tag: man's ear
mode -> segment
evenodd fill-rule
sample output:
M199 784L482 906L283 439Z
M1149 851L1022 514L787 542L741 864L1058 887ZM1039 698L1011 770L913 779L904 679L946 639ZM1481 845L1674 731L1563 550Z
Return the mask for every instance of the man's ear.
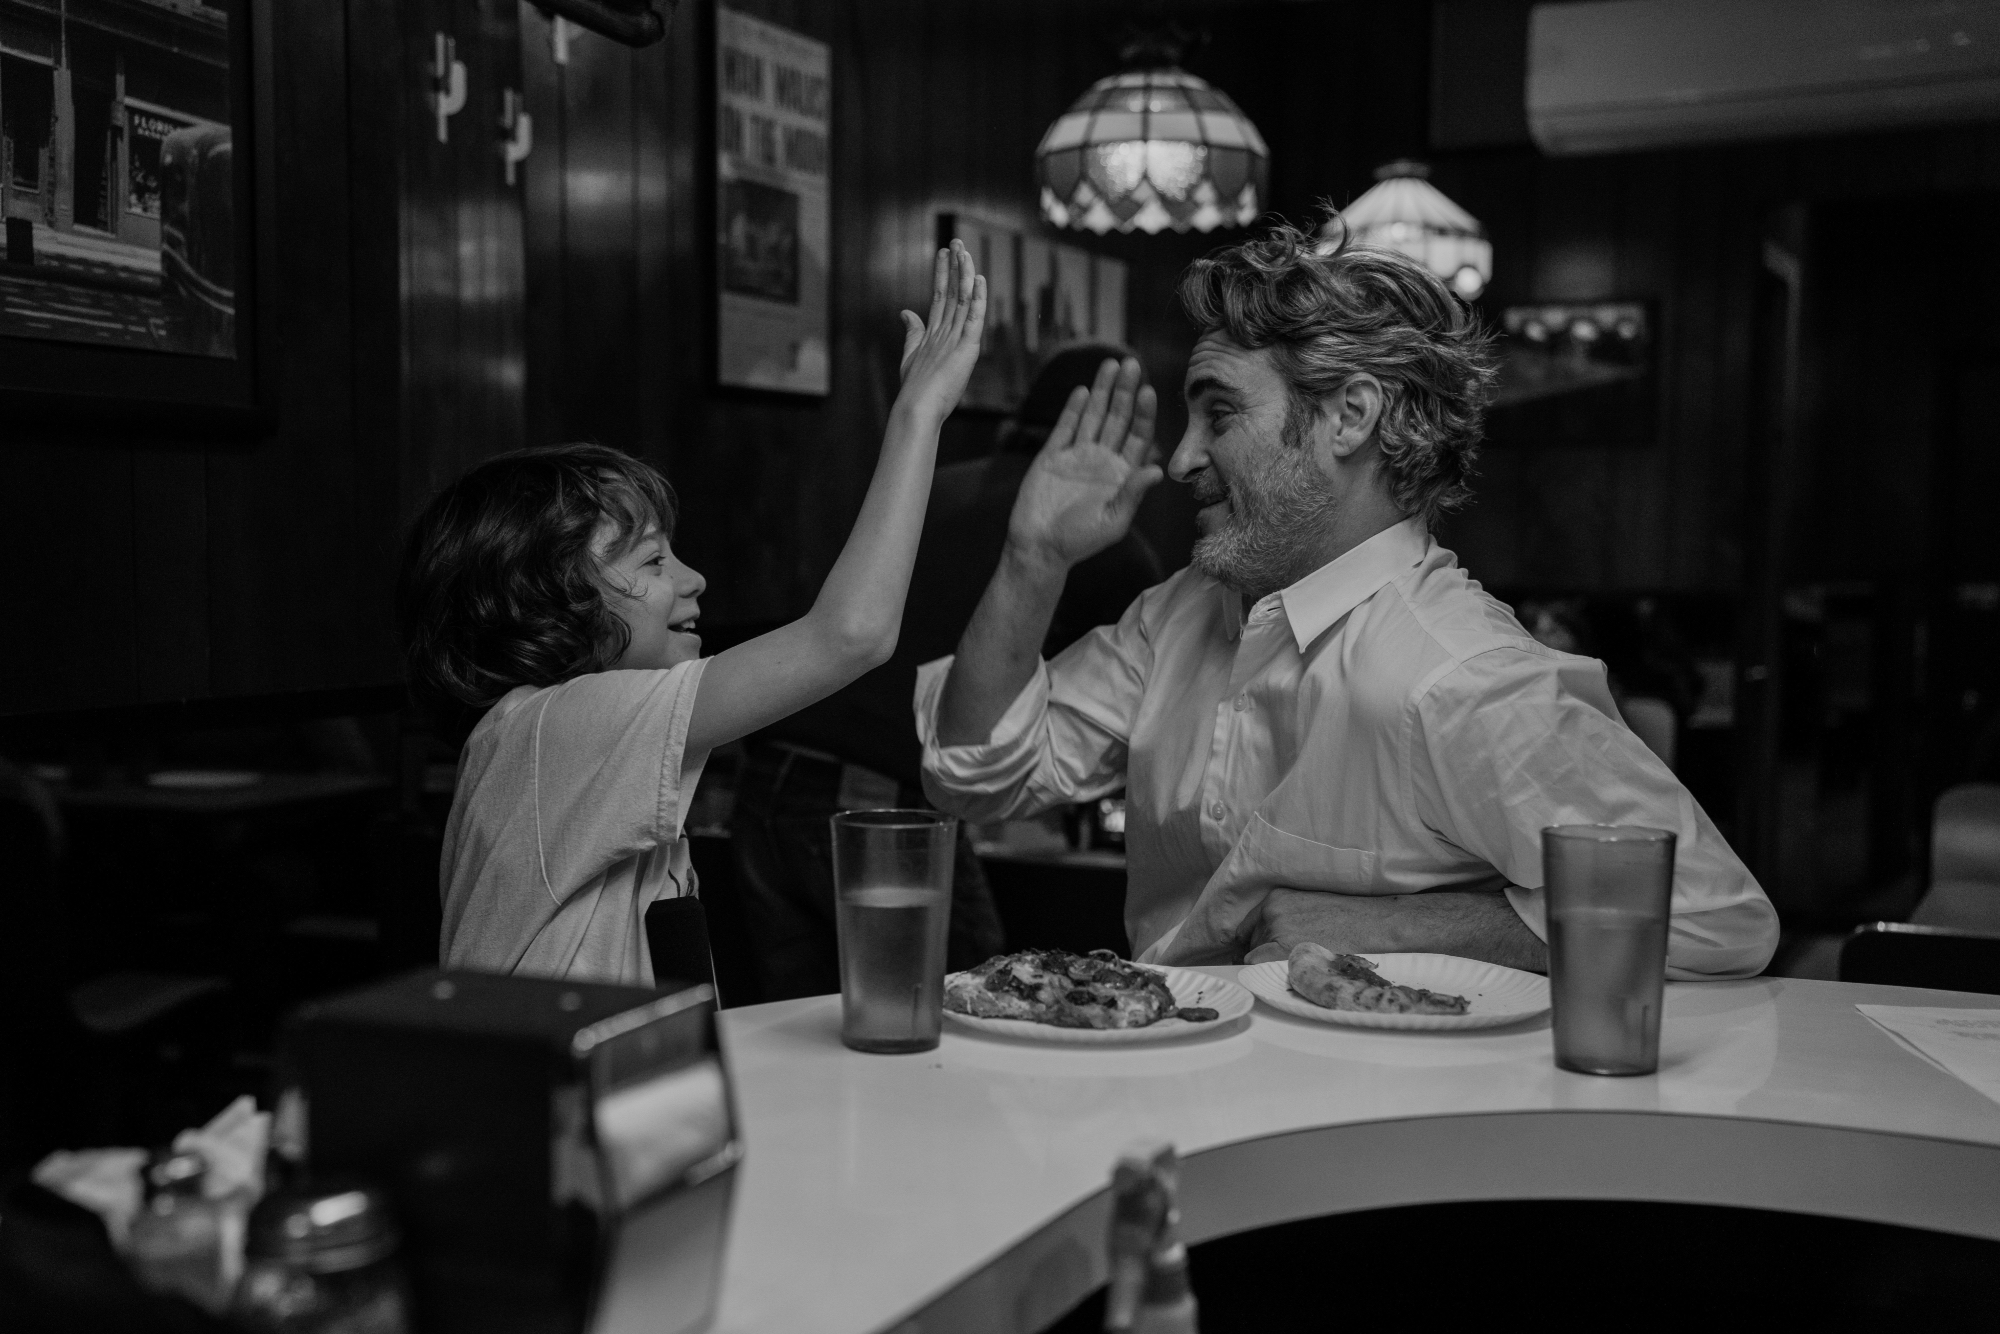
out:
M1384 391L1379 381L1371 374L1363 372L1352 376L1324 401L1323 413L1328 427L1325 436L1328 449L1338 460L1351 458L1374 439L1384 404Z

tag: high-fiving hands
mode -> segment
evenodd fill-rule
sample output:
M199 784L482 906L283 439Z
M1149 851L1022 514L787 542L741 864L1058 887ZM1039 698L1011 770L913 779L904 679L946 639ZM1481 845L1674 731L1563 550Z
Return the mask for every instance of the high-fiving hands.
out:
M933 296L927 321L908 310L900 312L906 331L900 366L902 388L897 402L919 412L931 421L940 422L956 407L979 357L987 307L987 285L961 241L953 240L948 249L938 250L934 263Z
M1151 385L1141 386L1142 369L1135 358L1121 363L1106 359L1089 391L1078 386L1022 482L1011 516L1008 543L1022 556L1068 568L1116 542L1127 532L1144 493L1163 478L1163 470L1153 460L1153 432L1158 400Z

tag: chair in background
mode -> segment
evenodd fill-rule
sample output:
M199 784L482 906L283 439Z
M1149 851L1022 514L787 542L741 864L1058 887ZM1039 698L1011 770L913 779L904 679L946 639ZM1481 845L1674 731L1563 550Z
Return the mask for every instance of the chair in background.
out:
M69 1142L146 1142L158 1133L147 1118L180 1114L174 1103L194 1040L221 1030L217 1005L229 988L221 977L153 969L93 970L80 961L100 942L75 939L63 872L66 832L58 807L45 786L12 764L0 763L0 881L10 890L0 904L9 921L0 958L0 985L8 1017L0 1083L8 1088L0 1134L7 1158L28 1157Z
M389 812L377 818L370 830L376 887L375 919L378 924L378 962L384 974L438 966L442 919L439 874L443 843L442 827L420 808Z
M1901 923L1878 922L1859 927L1842 942L1837 976L1843 981L2000 994L2000 934L1960 931Z
M2000 784L1962 784L1940 795L1934 812L1930 886L1911 914L1913 924L1976 932L2000 933Z

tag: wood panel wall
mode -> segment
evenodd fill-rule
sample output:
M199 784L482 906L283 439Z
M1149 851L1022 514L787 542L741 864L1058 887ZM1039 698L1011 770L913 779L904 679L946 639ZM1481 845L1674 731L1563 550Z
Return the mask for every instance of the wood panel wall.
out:
M1493 319L1509 304L1638 296L1658 301L1657 423L1651 448L1522 443L1487 448L1473 508L1449 521L1446 536L1472 571L1488 584L1514 589L1747 592L1754 583L1770 517L1757 490L1763 448L1755 426L1755 308L1768 218L1787 205L1857 206L1901 199L1912 217L1964 208L1965 192L2000 189L2000 128L1991 124L1590 158L1550 159L1522 147L1433 154L1434 182L1486 224L1495 247L1495 274L1482 306ZM1779 576L1791 580L1836 577L1831 565L1855 566L1850 550L1840 562L1793 561ZM1882 265L1896 267L1907 237L1885 235Z
M546 19L524 17L524 61L537 125L554 127L529 169L527 233L530 269L528 437L535 442L591 438L629 449L662 465L683 500L677 547L710 578L705 614L711 626L762 624L801 613L809 603L857 513L896 387L900 307L922 306L938 212L962 212L1028 229L1035 226L1032 150L1050 121L1093 79L1116 67L1115 33L1131 7L1024 2L956 6L936 0L744 0L740 8L833 46L832 391L822 399L716 389L713 368L709 6L685 5L664 51L631 52L589 34L573 37L560 67ZM1156 335L1166 278L1199 249L1183 238L1110 239L1098 247L1134 265L1132 328L1164 388L1177 384L1187 339ZM1191 520L1180 498L1162 495L1143 516L1149 532L1171 550L1191 541ZM947 428L946 456L973 454L990 445L995 420L971 415Z
M938 211L1035 226L1031 150L1050 120L1092 80L1116 68L1118 30L1135 15L1176 16L1209 36L1185 61L1239 100L1273 146L1273 206L1297 219L1360 193L1380 161L1428 152L1429 7L1259 0L1079 5L1049 0L739 0L743 8L834 46L833 393L821 400L726 392L711 387L707 0L686 0L664 45L635 52L582 33L558 66L546 17L505 0L453 0L520 30L522 82L538 133L521 190L525 344L510 385L476 386L495 362L450 369L459 319L483 290L458 286L419 347L397 341L405 252L375 89L418 90L364 29L386 0L270 5L276 55L282 426L250 445L29 435L0 426L0 597L6 608L0 711L30 712L386 685L397 675L387 619L397 531L431 487L465 462L518 441L598 438L660 462L682 496L682 553L710 576L710 626L764 624L806 608L858 508L894 387L897 307L919 301ZM1490 305L1563 296L1654 295L1662 302L1659 441L1652 449L1495 448L1487 454L1478 504L1445 534L1490 585L1731 590L1742 588L1756 517L1747 512L1751 326L1763 216L1777 202L2000 188L2000 131L1977 128L1555 162L1518 147L1432 153L1436 183L1488 224L1496 246ZM1179 436L1178 387L1190 337L1171 290L1187 259L1228 238L1164 236L1088 242L1131 265L1130 332L1164 395L1163 445ZM428 435L412 436L387 383L411 355L445 365ZM1185 499L1169 485L1150 501L1142 522L1169 554L1182 554L1192 531ZM968 417L948 428L948 452L975 453L991 437L992 420Z

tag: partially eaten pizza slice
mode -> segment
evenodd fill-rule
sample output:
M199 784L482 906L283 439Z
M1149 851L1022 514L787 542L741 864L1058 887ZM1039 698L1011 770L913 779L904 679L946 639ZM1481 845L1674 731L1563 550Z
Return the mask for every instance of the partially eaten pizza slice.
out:
M945 977L944 1007L951 1012L977 1017L1021 1020L1068 1028L1123 1029L1143 1027L1176 1016L1196 1022L1217 1019L1215 1010L1179 1007L1161 974L1121 959L1107 949L1079 955L1063 950L1027 950L996 956L971 969Z
M1384 1013L1463 1015L1469 1011L1469 998L1389 982L1374 971L1367 959L1351 954L1340 954L1315 943L1305 942L1293 948L1288 960L1288 982L1290 989L1314 1004L1330 1009Z

